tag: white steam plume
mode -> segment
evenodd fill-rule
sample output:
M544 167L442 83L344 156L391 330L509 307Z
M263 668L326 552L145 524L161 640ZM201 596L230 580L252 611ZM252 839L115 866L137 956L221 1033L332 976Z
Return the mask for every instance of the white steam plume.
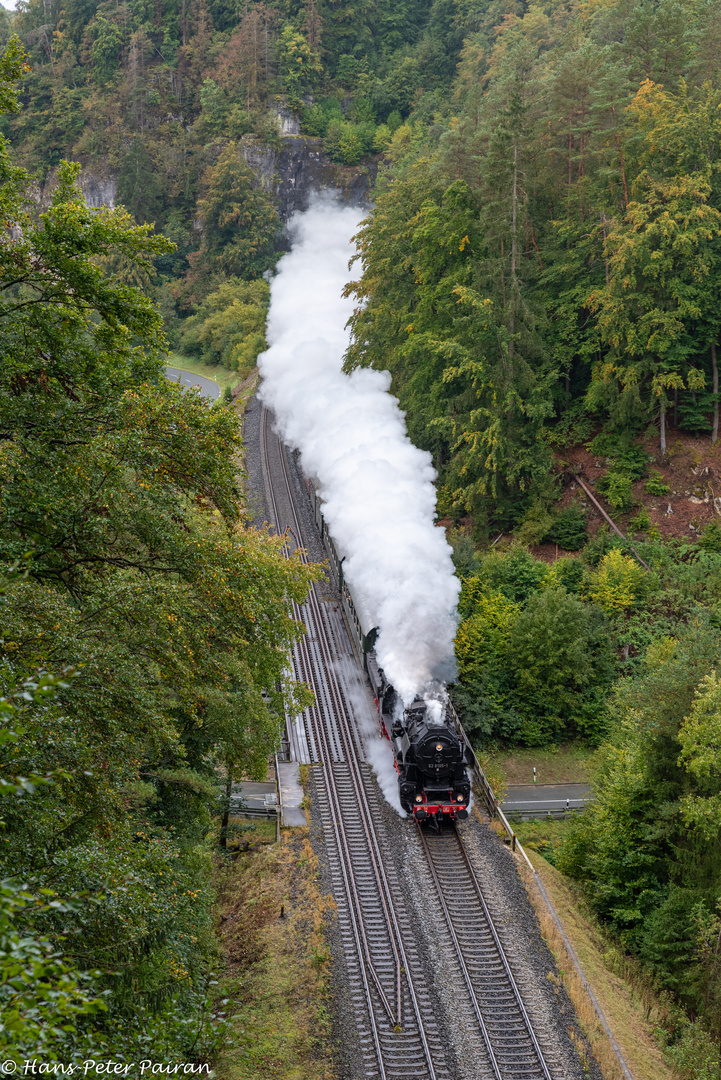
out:
M304 471L318 479L328 528L345 559L344 575L353 593L378 627L377 654L385 673L407 704L435 680L450 681L455 675L453 641L457 624L456 605L460 589L443 529L434 526L435 474L429 454L413 446L406 433L404 415L389 392L390 374L361 368L346 376L340 368L350 338L346 325L354 304L340 295L349 277L348 262L354 251L349 241L359 225L360 211L320 198L308 211L294 216L289 227L293 248L280 261L272 283L268 330L269 349L259 357L262 401L275 412L280 432L288 444L300 450Z

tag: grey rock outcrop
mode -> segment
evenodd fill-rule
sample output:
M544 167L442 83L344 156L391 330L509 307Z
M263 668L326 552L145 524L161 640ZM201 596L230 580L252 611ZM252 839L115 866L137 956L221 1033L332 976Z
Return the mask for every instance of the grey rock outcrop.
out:
M261 187L273 196L281 220L286 221L296 210L306 210L313 192L325 190L339 190L346 202L363 206L370 205L368 196L377 172L377 162L371 159L367 164L349 167L333 163L323 152L323 139L297 135L287 135L280 138L277 145L262 143L247 135L240 142L241 151L248 165L257 176Z
M108 172L103 174L92 172L83 168L80 173L79 180L79 185L88 207L97 208L104 206L114 208L116 204L117 192L117 177ZM48 174L43 184L34 187L33 192L34 197L42 210L47 209L51 202L54 191L57 185L57 170L53 169Z
M353 205L370 206L369 192L375 182L378 166L378 160L371 158L359 166L344 166L332 162L323 151L323 139L299 135L299 120L290 110L278 109L278 123L282 133L271 143L265 143L249 135L243 136L239 145L246 162L255 174L261 187L273 198L281 220L285 222L295 211L307 209L313 192L327 190L338 190L345 201ZM101 168L81 169L79 184L88 206L96 208L103 206L114 208L117 198L117 176L105 169ZM56 170L52 170L36 193L37 201L44 210L49 205L57 180ZM221 144L216 144L206 149L207 160L213 161L220 152Z
M115 207L117 191L117 178L113 176L99 177L83 170L80 175L79 181L81 190L88 206L95 208L106 206L111 208Z

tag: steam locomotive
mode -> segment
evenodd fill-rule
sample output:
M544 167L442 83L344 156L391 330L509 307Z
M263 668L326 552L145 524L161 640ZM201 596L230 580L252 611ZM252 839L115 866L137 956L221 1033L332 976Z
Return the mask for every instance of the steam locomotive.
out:
M307 482L314 513L335 582L338 587L349 627L369 677L379 715L381 732L389 741L393 750L399 782L400 801L403 809L417 821L427 821L436 828L444 818L467 819L471 792L471 782L468 770L476 767L475 757L455 711L444 692L433 699L418 698L406 707L380 667L374 649L377 633L371 619L351 594L343 575L343 564L322 514L322 503L313 480Z

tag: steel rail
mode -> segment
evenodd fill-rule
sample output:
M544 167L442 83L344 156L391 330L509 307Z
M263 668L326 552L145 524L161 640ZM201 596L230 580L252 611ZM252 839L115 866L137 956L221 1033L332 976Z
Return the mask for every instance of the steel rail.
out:
M320 702L315 714L309 711L309 721L327 781L330 816L338 846L339 862L362 978L375 1051L382 1080L386 1077L380 1033L375 1018L372 994L366 971L391 1022L397 1021L396 1031L402 1029L403 973L430 1079L435 1080L435 1069L409 967L372 816L358 762L356 734L334 666L334 646L314 587L310 587L306 610L312 621L321 661L326 716ZM520 1042L513 1047L509 1063L509 1046L494 1048L494 1037L484 1017L484 1004L478 994L469 965L478 966L471 949L459 939L465 930L451 911L433 855L420 824L418 833L488 1058L494 1080L510 1080L519 1070L530 1079L530 1071L541 1080L553 1080L532 1026L478 880L455 825L452 826L455 846L462 858L468 881L476 899L503 974L495 974L496 961L482 978L499 980L493 992L509 999L508 1025L517 1030ZM335 774L328 720L332 715L335 720L333 735L338 754L345 759L365 843L364 850L374 876L387 938L392 950L395 969L396 1014L390 1004L373 961L353 867L351 844L343 817L342 797ZM294 541L303 562L308 563L287 458L280 438L277 443L291 519L284 532ZM261 439L267 475L267 488L279 530L279 511L273 487L268 449L268 417L264 408L261 421ZM303 638L296 650L298 668L304 680L314 683L317 677L307 638ZM304 619L299 604L292 605L297 618ZM491 1027L499 1025L498 1015L490 1020ZM499 1003L491 1011L499 1012Z
M460 854L466 869L468 879L475 893L505 976L505 981L510 988L533 1052L538 1062L543 1080L553 1080L552 1076L526 1010L522 997L498 934L479 881L454 822L451 826L457 850ZM457 951L466 982L470 989L475 1012L478 1017L497 1080L504 1080L505 1067L499 1063L485 1021L482 1016L482 1006L477 996L453 922L453 917L448 907L437 871L433 855L421 826L417 822L417 827L449 929Z
M396 1032L402 1031L403 1009L402 974L406 973L406 982L413 1007L415 1026L429 1080L436 1080L436 1074L406 956L372 822L348 726L347 709L342 691L335 677L332 653L315 589L311 586L308 605L322 654L325 678L337 719L343 726L342 741L365 843L365 847L375 882L375 891L382 905L386 936L394 958L397 1012L394 1013L374 964L364 921L362 905L355 878L350 843L342 813L341 797L334 770L328 730L320 715L314 726L317 743L322 747L323 766L328 788L331 817L338 843L339 861L357 955L361 961L361 974L379 1071L383 1080L387 1074L373 1003L365 973L367 969L383 1006ZM296 510L287 461L282 443L278 440L280 460L301 559L308 561L301 545L302 529ZM268 480L269 495L274 515L279 518L278 507L272 485L270 464L267 447L267 413L263 412L261 433ZM313 681L313 665L305 637L296 652L301 673ZM295 613L302 618L299 605L293 604Z
M435 1080L436 1074L422 1019L420 1006L415 991L392 898L392 894L383 863L373 822L358 765L346 703L333 666L332 650L315 589L311 587L308 603L312 613L316 632L323 656L327 684L335 703L335 709L357 804L362 816L363 829L378 888L396 969L397 1024L402 1030L402 972L406 973L406 983L430 1079ZM302 541L303 531L296 509L288 465L281 443L281 461L288 499L292 514L296 541ZM324 725L318 725L320 730L315 734L329 750L328 733ZM340 799L330 757L328 770L335 798ZM344 824L339 820L350 865L350 853ZM371 963L372 976L377 983L377 974ZM308 561L304 552L300 557ZM362 927L362 914L359 906Z
M458 939L449 909L429 850L424 832L421 824L416 822L417 831L425 854L454 946L475 1015L478 1022L496 1080L503 1080L490 1038L480 1007L465 959L461 945Z
M349 898L355 900L354 912L357 910L362 949L359 955L363 956L370 975L375 985L384 1008L392 1024L400 1024L401 1020L394 1011L384 989L372 959L369 943L362 916L360 898L352 871L348 874L351 864L351 854L346 830L342 818L336 811L340 805L340 798L331 760L331 749L325 726L321 722L318 726L317 739L322 751L322 759L320 763L327 775L329 792L333 797L329 800L329 804L336 837L342 842L344 859L341 860ZM313 674L310 656L305 649L304 663L300 665L305 681L313 682Z
M359 928L356 907L353 902L353 891L348 872L349 852L345 859L339 850L339 861L348 903L352 934L360 964L361 978L364 989L372 1039L376 1054L381 1080L386 1080L386 1075L380 1038L375 1016L375 1011L366 972L366 965L363 961L368 947L366 934ZM278 509L272 482L267 442L268 437L267 410L262 406L261 419L261 450L266 468L266 488L275 521L275 528L279 531L280 527ZM337 836L345 833L336 814L336 807L333 800L329 799L331 817ZM300 614L299 605L293 602L293 610L297 618ZM310 676L312 670L308 656L307 671ZM332 767L327 769L322 761L325 773L332 772ZM290 555L286 545L286 558Z

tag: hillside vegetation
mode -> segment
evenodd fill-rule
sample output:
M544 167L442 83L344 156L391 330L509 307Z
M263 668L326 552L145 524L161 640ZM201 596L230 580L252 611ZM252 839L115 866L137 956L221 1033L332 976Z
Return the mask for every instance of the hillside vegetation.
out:
M30 179L0 140L0 201L7 232L0 248L0 485L0 609L2 617L0 920L0 1043L4 1058L73 1064L90 1058L206 1060L223 1038L222 1008L212 999L216 958L211 919L210 862L221 775L264 774L286 712L302 707L308 692L286 677L286 653L303 630L289 617L289 600L302 600L313 573L282 553L282 542L247 528L238 486L239 421L233 410L209 405L165 381L162 320L146 295L111 272L113 258L144 274L171 246L122 210L91 212L75 185L77 166L61 164L52 203L42 215L28 198ZM0 107L11 110L24 59L15 41L0 62Z
M721 692L718 684L721 572L718 349L721 326L721 4L716 0L573 0L535 5L506 0L249 0L240 6L223 0L22 0L0 27L14 42L4 62L2 205L10 230L0 252L4 322L2 524L7 789L27 791L6 816L7 920L51 975L42 1004L30 976L12 1038L30 1046L46 1016L68 1016L75 1033L44 1026L48 1054L97 1043L134 1056L159 1030L173 1052L219 1039L203 1019L212 954L206 886L210 813L221 770L258 767L278 734L280 655L298 630L286 619L286 597L301 595L308 577L244 525L232 460L239 434L231 410L214 411L162 384L163 332L176 352L246 377L264 343L268 279L283 244L277 210L247 160L284 143L278 118L292 116L339 166L378 169L373 210L361 228L352 294L358 298L346 366L389 369L414 442L431 452L438 472L438 504L463 582L454 699L478 748L551 747L575 738L594 749L595 802L554 856L558 867L581 883L591 907L670 1001L662 1042L681 1077L721 1079ZM85 183L115 179L123 210L87 212L64 158L81 164ZM593 498L621 529L612 531Z

